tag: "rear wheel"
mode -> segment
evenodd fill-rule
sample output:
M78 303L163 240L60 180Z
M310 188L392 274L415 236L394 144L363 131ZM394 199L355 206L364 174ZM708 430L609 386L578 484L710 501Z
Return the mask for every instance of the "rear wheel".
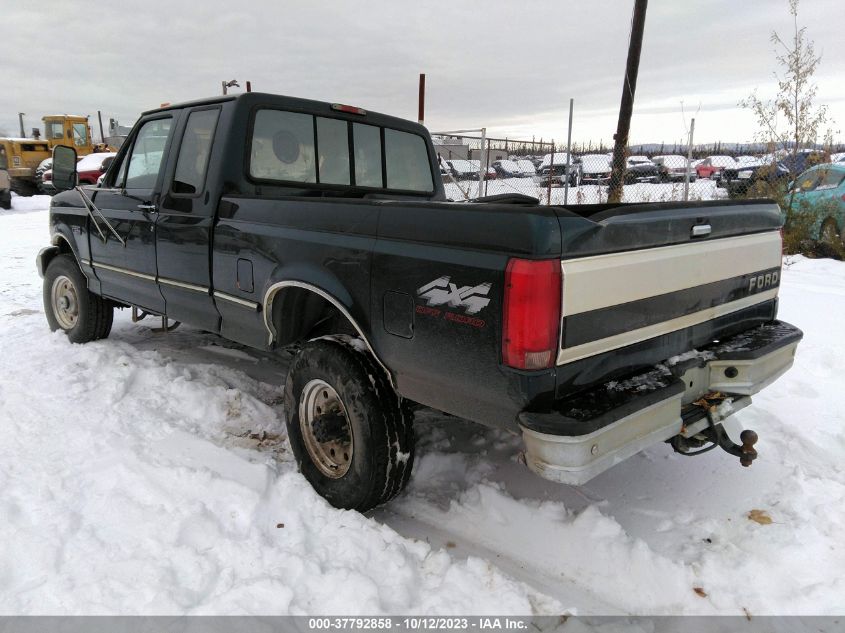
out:
M0 190L0 207L7 210L11 208L11 194L10 190Z
M382 371L368 355L339 340L321 339L305 343L291 365L285 385L285 408L289 439L300 470L316 491L334 506L363 512L388 501L401 492L408 482L412 470L414 447L412 416L392 389Z
M43 289L43 302L48 323L52 331L63 330L72 342L83 343L107 337L111 330L113 319L113 306L109 301L90 292L87 287L87 282L72 256L65 254L59 254L51 261L45 270Z

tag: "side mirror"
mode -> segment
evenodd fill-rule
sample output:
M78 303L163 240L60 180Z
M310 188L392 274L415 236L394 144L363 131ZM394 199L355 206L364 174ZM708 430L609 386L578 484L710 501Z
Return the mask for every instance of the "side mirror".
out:
M53 165L52 169L53 185L57 191L65 191L73 188L78 184L77 163L77 153L75 149L71 147L56 145L53 151Z

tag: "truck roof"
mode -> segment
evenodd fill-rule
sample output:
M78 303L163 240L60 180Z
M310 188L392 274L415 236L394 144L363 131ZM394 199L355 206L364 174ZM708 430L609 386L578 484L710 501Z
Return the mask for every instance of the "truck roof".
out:
M179 103L170 104L143 112L142 116L165 111L221 103L231 101L243 102L254 105L274 105L317 114L323 112L353 121L360 118L361 122L409 130L411 129L428 136L428 132L425 127L413 121L364 109L365 114L361 115L340 111L333 110L332 106L338 104L331 102L319 101L270 93L250 92L231 95L222 95Z

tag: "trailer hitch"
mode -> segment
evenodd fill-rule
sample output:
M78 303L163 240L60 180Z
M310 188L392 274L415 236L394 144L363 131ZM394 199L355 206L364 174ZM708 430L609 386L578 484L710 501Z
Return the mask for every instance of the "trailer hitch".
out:
M704 409L710 426L694 437L686 438L681 435L676 436L669 441L675 451L685 456L695 456L713 449L718 446L728 453L739 458L742 466L749 467L759 454L754 447L758 440L758 436L755 431L748 429L742 431L740 435L741 445L734 443L728 436L717 419L719 404L728 397L716 391L704 396L693 404ZM699 448L709 442L711 444L703 448ZM690 451L696 448L701 450Z
M749 429L741 431L740 438L743 445L737 445L728 438L727 434L720 430L719 433L719 446L724 450L730 454L740 458L740 462L743 467L748 467L757 458L758 454L754 446L758 440L758 436L756 432Z

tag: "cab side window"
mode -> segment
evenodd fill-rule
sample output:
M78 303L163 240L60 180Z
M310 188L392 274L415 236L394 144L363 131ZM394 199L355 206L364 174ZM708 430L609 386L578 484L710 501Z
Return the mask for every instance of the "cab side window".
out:
M190 114L186 125L178 155L172 190L176 194L195 195L203 191L219 110L211 109L195 111Z
M48 138L53 139L63 139L64 135L63 124L60 122L49 122L47 125L47 130Z
M151 189L155 187L163 161L164 151L172 126L172 119L168 118L150 120L143 124L135 138L131 152L128 157L127 167L120 170L125 175L118 178L117 186L122 186L127 189Z
M86 123L73 123L72 128L74 146L83 147L88 145L88 128Z

